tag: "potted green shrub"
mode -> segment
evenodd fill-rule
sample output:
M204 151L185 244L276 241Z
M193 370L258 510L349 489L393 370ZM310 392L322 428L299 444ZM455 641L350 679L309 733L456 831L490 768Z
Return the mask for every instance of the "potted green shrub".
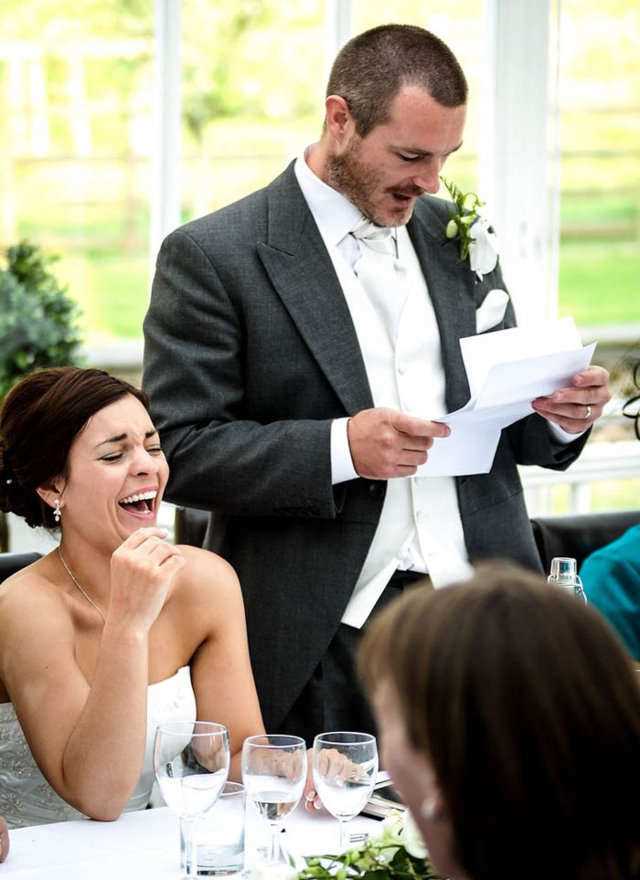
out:
M45 255L38 245L26 241L22 241L6 250L6 265L0 269L0 403L11 387L25 375L35 369L48 367L78 364L80 339L77 323L79 311L76 305L66 294L66 290L47 268L57 258ZM7 550L7 533L6 518L0 513L0 550Z

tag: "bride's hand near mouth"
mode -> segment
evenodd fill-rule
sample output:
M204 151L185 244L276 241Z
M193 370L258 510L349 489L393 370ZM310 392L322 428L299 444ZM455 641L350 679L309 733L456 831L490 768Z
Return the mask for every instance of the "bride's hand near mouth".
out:
M163 606L176 575L186 562L179 548L166 542L166 530L154 527L137 529L112 553L110 569L111 581L110 603L107 618L107 626L138 628L146 634L156 620Z

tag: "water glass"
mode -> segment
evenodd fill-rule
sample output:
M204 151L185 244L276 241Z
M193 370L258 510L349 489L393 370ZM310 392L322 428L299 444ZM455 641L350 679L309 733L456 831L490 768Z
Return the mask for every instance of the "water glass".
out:
M227 782L213 807L198 820L194 829L194 856L197 866L197 876L225 876L240 873L244 866L245 838L245 788L241 783Z
M196 877L196 867L192 856L193 832L195 820L209 809L216 801L227 779L230 757L228 731L223 725L204 721L176 721L157 726L154 747L154 769L161 793L168 806L180 818L181 850L181 868L185 877Z
M376 739L371 734L354 732L332 732L320 734L315 737L313 749L313 775L315 788L325 807L339 822L340 833L339 844L340 852L345 851L347 843L346 823L360 813L371 796L378 769L378 759Z
M242 776L248 798L254 803L259 814L268 822L271 832L269 863L276 863L282 860L279 836L285 819L297 806L303 793L307 772L306 745L303 739L296 736L266 734L247 738L243 744L242 757Z

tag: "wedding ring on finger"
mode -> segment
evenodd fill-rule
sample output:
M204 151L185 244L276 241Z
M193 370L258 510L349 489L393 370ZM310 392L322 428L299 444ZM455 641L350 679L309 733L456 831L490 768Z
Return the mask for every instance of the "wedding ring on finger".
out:
M592 414L592 407L589 403L586 406L586 413L584 417L584 420L588 420L591 418Z

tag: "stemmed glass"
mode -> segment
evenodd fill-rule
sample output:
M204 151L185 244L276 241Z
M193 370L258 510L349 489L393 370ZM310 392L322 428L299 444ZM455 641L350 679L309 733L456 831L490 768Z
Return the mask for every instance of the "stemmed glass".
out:
M313 775L315 788L325 807L339 822L340 833L339 842L340 853L347 848L346 823L360 813L371 796L378 769L378 759L376 739L370 734L354 732L330 732L317 735L314 740L313 753Z
M242 775L247 797L252 800L261 816L269 823L271 835L269 863L281 861L279 834L285 819L297 807L303 792L307 774L306 743L301 737L275 734L250 736L244 741L242 753Z
M197 876L193 831L196 820L215 803L227 780L230 758L228 730L222 724L203 721L176 721L159 725L156 731L154 747L154 770L164 800L180 820L181 848L181 869L185 877Z

